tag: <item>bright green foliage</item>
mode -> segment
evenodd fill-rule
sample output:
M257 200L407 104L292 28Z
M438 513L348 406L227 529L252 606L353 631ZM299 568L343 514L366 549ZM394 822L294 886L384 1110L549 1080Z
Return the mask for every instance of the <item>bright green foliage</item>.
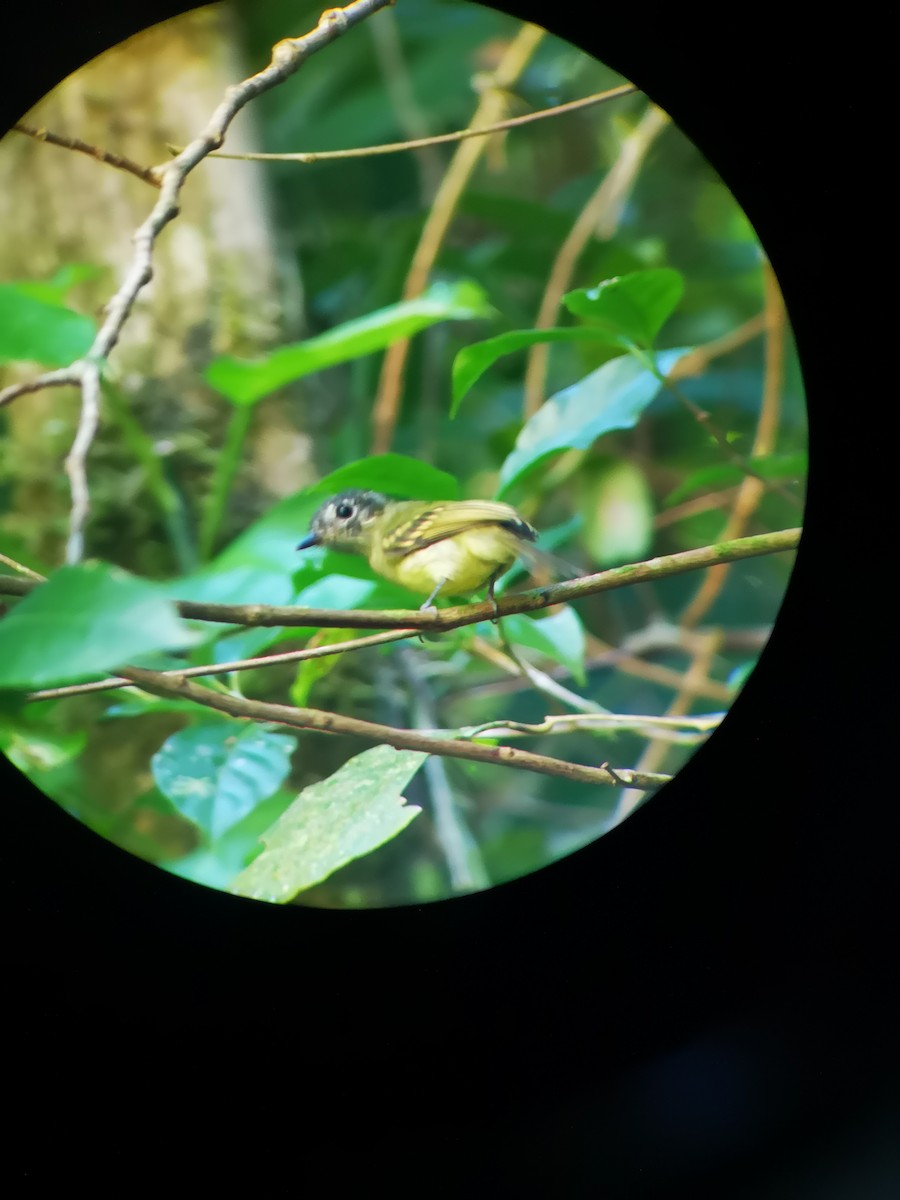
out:
M27 285L0 284L0 361L29 360L55 367L68 365L88 350L96 334L96 326L92 320L57 303L33 294Z
M291 806L262 838L266 848L234 881L229 889L239 895L283 903L292 900L299 892L319 882L350 861L371 852L404 829L421 810L405 802L402 793L427 756L423 753L379 746L355 756L330 777L303 790Z
M394 342L409 337L440 321L486 318L494 315L482 289L470 281L462 281L452 285L438 282L419 298L395 304L337 326L323 334L294 345L282 347L253 362L222 355L210 364L204 374L208 383L236 406L251 406L280 387L305 376L382 349Z
M380 491L397 498L432 500L456 499L459 495L459 484L454 476L418 459L394 453L372 456L344 465L322 478L312 491L320 503L322 498L350 487Z
M569 328L553 328L542 330L514 330L462 348L455 357L452 368L453 400L450 412L451 417L455 417L464 398L489 367L500 358L535 345L556 342L591 342L606 341L617 345L616 339L597 329L582 326Z
M196 643L199 638L178 615L162 586L137 578L120 569L97 561L61 569L24 599L0 624L0 687L34 689L90 679L156 650L185 648Z
M630 274L606 280L591 289L577 289L564 296L564 303L571 313L590 322L625 344L633 344L649 350L666 320L670 317L683 295L684 281L679 272L671 269L655 269Z
M157 786L183 816L197 824L208 838L216 840L279 788L290 768L290 757L295 747L295 738L259 727L217 720L213 723L190 726L170 736L152 759L152 770Z
M575 384L549 398L521 430L514 449L501 466L499 495L504 495L539 463L562 450L574 448L586 449L605 433L633 427L660 390L661 384L656 375L631 356L623 356L610 361ZM657 367L662 374L667 373L688 350L680 349L661 352L657 357Z

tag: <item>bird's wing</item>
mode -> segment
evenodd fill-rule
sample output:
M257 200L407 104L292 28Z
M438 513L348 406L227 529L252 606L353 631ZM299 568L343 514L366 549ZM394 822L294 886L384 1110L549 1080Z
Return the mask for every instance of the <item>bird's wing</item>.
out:
M530 542L536 540L537 532L510 506L499 502L472 500L468 501L437 502L406 520L400 519L384 536L383 552L390 557L400 557L458 534L479 525L500 525L522 540Z

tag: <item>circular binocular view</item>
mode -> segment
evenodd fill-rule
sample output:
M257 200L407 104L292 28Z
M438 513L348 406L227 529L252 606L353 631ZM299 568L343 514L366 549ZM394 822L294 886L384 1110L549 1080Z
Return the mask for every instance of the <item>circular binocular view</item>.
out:
M41 793L114 846L194 883L258 901L344 909L416 905L481 891L537 870L600 838L644 805L666 805L666 783L716 731L758 659L777 617L800 537L806 474L806 416L801 373L777 279L752 226L712 165L638 86L573 45L499 11L458 0L362 0L331 10L305 0L236 0L197 9L118 44L63 81L0 139L0 750Z

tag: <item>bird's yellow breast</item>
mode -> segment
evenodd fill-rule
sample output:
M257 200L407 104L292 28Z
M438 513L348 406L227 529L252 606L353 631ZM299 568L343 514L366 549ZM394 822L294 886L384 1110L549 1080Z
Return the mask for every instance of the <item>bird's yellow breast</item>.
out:
M398 558L385 556L380 544L373 547L369 560L372 567L382 575L418 593L427 595L443 580L442 594L465 596L483 587L495 573L510 566L516 558L520 548L520 542L513 533L498 525L480 525L460 532Z

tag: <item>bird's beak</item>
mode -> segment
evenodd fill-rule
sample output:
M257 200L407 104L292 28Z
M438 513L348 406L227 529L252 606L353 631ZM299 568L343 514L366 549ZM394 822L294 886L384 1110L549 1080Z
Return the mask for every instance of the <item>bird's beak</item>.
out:
M306 549L319 544L319 538L315 533L311 533L296 546L297 551Z

